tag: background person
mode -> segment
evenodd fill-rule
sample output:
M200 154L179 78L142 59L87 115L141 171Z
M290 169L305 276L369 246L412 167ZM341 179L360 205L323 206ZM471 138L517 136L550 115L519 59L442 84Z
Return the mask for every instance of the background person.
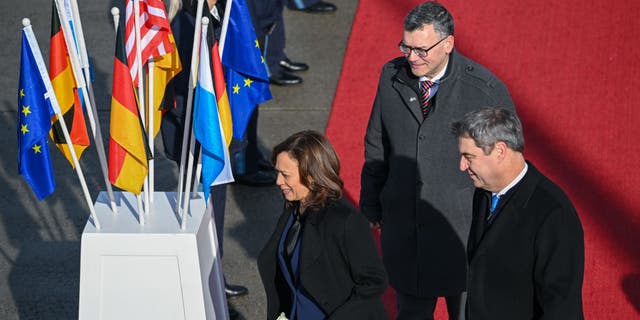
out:
M387 286L386 274L376 249L367 223L364 217L340 202L343 184L339 176L339 161L333 148L324 136L314 131L302 131L291 136L275 147L272 155L278 172L277 183L285 199L283 212L277 223L275 231L258 257L258 266L267 297L267 319L275 319L283 312L288 319L310 320L317 319L388 319L381 297Z
M289 59L285 52L286 43L285 26L283 11L286 4L286 0L247 0L247 4L252 17L256 35L263 53L269 74L269 79L271 84L280 85L293 85L302 83L302 78L292 73L309 70L309 65L303 62L294 62Z
M523 157L524 143L521 123L514 113L502 109L489 108L468 113L462 120L452 125L453 134L458 138L460 170L467 173L476 187L473 202L473 221L468 246L469 269L467 307L467 319L583 319L582 300L581 296L584 268L584 239L582 227L574 206L562 190L540 172Z

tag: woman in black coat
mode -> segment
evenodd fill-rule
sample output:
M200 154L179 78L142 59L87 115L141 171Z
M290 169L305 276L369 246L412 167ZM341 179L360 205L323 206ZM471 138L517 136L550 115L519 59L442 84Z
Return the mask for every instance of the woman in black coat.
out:
M343 183L339 176L339 161L333 148L324 136L314 131L304 131L293 135L274 148L273 159L278 172L277 183L285 199L284 209L273 234L258 257L258 265L268 302L267 319L279 318L308 320L319 319L388 319L380 298L387 286L386 274L375 246L366 219L340 201Z

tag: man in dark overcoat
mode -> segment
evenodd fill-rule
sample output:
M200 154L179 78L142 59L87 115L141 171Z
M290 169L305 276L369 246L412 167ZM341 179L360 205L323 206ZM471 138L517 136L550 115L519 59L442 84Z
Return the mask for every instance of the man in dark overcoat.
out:
M584 319L581 298L584 267L584 238L580 220L572 203L561 189L541 173L523 157L524 143L521 124L516 115L503 109L488 108L469 113L460 121L453 124L452 130L458 141L460 156L460 170L466 172L476 187L473 202L473 219L468 246L469 269L467 303L467 320L556 319Z
M383 259L391 285L396 290L398 306L398 319L432 319L437 297L446 297L450 319L458 319L464 304L463 293L466 287L466 260L465 247L471 222L471 211L473 188L466 176L457 169L458 149L450 134L450 124L468 112L487 105L499 105L513 110L513 103L505 85L487 69L465 57L454 49L454 28L452 15L438 3L428 2L415 7L405 18L403 37L399 47L404 56L392 60L383 67L365 138L365 162L362 170L360 208L374 227L380 227Z

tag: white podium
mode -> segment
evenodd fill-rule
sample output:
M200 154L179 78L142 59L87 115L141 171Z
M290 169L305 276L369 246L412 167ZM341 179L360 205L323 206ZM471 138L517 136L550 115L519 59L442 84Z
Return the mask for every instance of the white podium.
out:
M118 212L114 214L111 210L106 192L100 192L95 204L95 210L102 228L98 231L90 220L82 233L81 251L79 316L81 320L134 319L172 320L183 319L228 319L228 314L221 261L218 255L215 225L211 218L211 206L207 208L202 197L190 200L190 213L188 217L186 230L180 230L180 220L175 212L176 192L155 192L154 197L154 207L152 212L144 217L145 224L140 226L137 210L137 201L135 195L124 192L115 192Z

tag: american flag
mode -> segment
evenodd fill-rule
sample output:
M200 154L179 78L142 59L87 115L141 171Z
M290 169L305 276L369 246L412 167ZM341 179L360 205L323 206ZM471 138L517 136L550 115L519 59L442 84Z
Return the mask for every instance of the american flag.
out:
M144 65L150 58L166 54L175 50L175 46L171 44L169 37L171 31L164 4L162 0L126 0L126 27L125 31L126 43L125 47L131 76L136 86L139 80L138 70L140 65ZM136 45L134 13L134 1L138 1L139 7L140 40L141 50L141 61L138 61L136 54Z

